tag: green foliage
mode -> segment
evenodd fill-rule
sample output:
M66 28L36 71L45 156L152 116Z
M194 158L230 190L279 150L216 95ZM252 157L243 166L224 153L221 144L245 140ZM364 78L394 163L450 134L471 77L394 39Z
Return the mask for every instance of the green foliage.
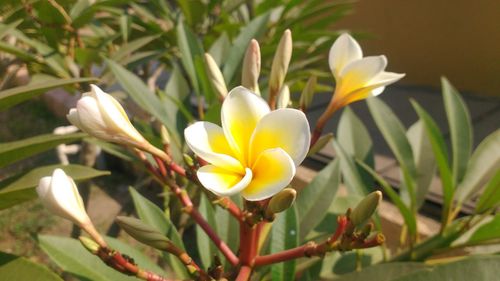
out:
M298 213L296 207L292 207L283 213L279 215L277 219L273 222L270 240L270 249L271 253L275 253L296 247L299 245L299 230ZM271 279L274 281L282 281L294 279L295 273L296 261L294 260L276 264L271 266Z
M25 258L17 256L2 252L0 252L0 276L5 280L11 280L26 281L33 280L34 276L36 276L36 280L45 281L60 281L64 280L46 267L33 262Z

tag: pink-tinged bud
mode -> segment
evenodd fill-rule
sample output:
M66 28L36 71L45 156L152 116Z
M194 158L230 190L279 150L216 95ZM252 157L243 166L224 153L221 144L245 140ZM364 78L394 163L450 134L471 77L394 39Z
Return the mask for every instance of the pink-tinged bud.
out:
M270 95L274 94L275 95L279 92L283 84L288 68L291 59L292 53L292 38L291 31L287 29L283 34L280 41L275 54L272 65L270 76L269 85L270 91Z
M242 74L242 82L241 80L242 85L256 94L260 95L260 92L258 82L259 77L261 68L261 59L260 48L258 42L254 39L252 39L246 51L243 63Z

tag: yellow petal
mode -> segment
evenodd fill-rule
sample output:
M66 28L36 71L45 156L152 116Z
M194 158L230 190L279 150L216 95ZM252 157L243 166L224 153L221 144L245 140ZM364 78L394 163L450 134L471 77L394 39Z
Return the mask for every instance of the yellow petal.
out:
M206 165L197 170L197 175L199 180L203 186L209 190L217 195L222 196L229 196L238 193L242 190L248 186L252 179L252 171L247 168L244 174L235 173L212 165Z
M242 195L246 200L253 201L264 200L276 194L289 184L295 174L296 169L293 161L285 151L279 148L271 149L265 151L260 155L252 168L253 178L250 184L242 191Z
M335 41L331 48L329 52L329 65L331 70L333 74L336 79L338 78L339 74L345 66L354 61L362 58L362 52L361 48L357 42L348 33L344 33Z
M250 139L256 125L263 116L270 112L268 104L260 97L254 94L244 87L239 86L230 91L223 103L221 111L221 115L222 127L227 140L232 149L241 163L247 163L249 146Z
M196 122L185 129L184 133L186 142L194 153L206 161L212 164L237 173L244 173L244 168L235 157L224 135L222 128L214 124L207 122Z
M262 152L269 149L280 148L284 150L293 160L297 167L305 158L309 149L310 141L310 130L308 121L304 113L295 109L278 109L264 116L258 124L252 137L250 155L250 163L254 163Z

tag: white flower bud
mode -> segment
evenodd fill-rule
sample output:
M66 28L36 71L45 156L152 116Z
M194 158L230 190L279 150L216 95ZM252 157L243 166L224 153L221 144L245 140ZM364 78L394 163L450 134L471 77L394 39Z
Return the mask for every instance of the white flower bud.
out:
M270 93L271 94L275 93L276 95L282 86L286 75L291 58L292 54L292 38L291 31L287 29L283 34L281 38L274 57L271 70L269 83Z
M208 73L210 82L211 82L214 89L219 96L223 98L227 95L228 91L226 85L223 75L214 59L212 57L209 53L205 53L205 59L207 66Z
M261 59L260 48L258 42L254 39L252 39L246 51L243 63L242 74L242 79L241 84L245 87L260 96L260 92L258 82L259 77L261 68Z
M290 104L290 91L288 85L285 84L281 89L280 93L278 97L277 106L277 108L287 108Z

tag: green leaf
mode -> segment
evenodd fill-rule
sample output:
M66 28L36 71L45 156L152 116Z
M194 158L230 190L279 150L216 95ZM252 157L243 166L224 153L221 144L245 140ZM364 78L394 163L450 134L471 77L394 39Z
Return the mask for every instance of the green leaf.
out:
M117 62L121 62L129 56L134 52L145 46L157 38L159 37L157 36L145 36L127 43L123 44L118 51L115 52L111 57L112 60Z
M189 25L193 27L198 24L202 23L206 16L207 8L204 1L196 0L179 0L176 1L180 8L184 17L185 17L186 21Z
M231 44L228 36L226 32L223 32L219 37L211 46L208 52L212 57L219 67L220 66L221 66L225 60L225 58L229 51L231 47Z
M267 24L269 20L270 16L270 11L255 18L250 22L242 28L237 38L233 41L233 45L230 50L226 57L224 66L223 71L223 75L226 82L230 86L236 84L232 82L238 72L248 45L253 38L258 38L265 32Z
M116 144L103 141L95 138L89 138L91 137L83 139L85 142L93 144L98 146L104 151L112 155L122 159L128 162L139 162L139 161L135 155L134 155L126 148L122 146Z
M40 178L51 175L54 170L58 168L63 169L67 175L71 177L76 181L80 181L90 179L92 178L110 174L110 172L97 170L86 166L71 164L73 165L53 165L36 168L26 173L4 180L0 185L0 210L4 209L23 202L36 198L37 196L35 189L39 182Z
M486 137L478 146L471 157L470 161L469 161L466 173L462 181L457 188L456 197L459 202L463 202L483 187L483 186L494 174L494 173L500 169L500 145L500 129L498 129Z
M193 32L181 21L177 27L177 40L178 44L181 54L181 61L190 79L195 91L196 95L201 95L201 87L200 82L198 79L197 72L195 66L195 62L196 58L204 58L204 53L203 48L199 40Z
M239 245L239 223L226 209L220 208L215 208L215 215L218 234L222 241L225 241L229 248L233 250L237 249ZM230 198L235 202L240 199L241 202L241 196L237 195ZM227 259L222 259L225 266L230 266L229 260L228 262Z
M320 223L327 213L325 212L331 204L337 191L340 181L340 166L339 160L335 159L319 172L315 178L305 187L299 193L295 204L297 207L300 225L300 241L302 241L312 229L314 229L317 224Z
M361 160L369 165L369 166L374 167L373 144L370 134L363 123L349 107L346 107L343 112L340 119L337 131L337 140L346 153L355 158ZM370 186L373 182L373 178L367 174L364 170L357 169L359 172L365 186ZM354 187L351 187L352 190Z
M352 156L347 154L347 153L339 144L335 139L332 143L336 153L340 160L340 164L344 181L352 194L363 196L369 193L369 190L371 190L371 184L367 185L363 180L354 160Z
M432 146L426 133L424 123L421 121L417 121L407 130L407 137L411 145L415 161L417 171L416 188L415 192L416 202L416 210L418 210L425 200L426 195L436 171L436 162L432 150Z
M26 258L17 256L2 252L0 252L0 275L3 280L30 281L36 280L39 281L62 281L63 279L43 265L32 262Z
M437 164L441 180L443 190L444 204L443 210L446 212L447 208L451 205L451 201L453 200L453 196L455 189L452 180L452 176L448 162L448 158L446 144L445 144L443 136L434 120L430 116L418 103L411 99L411 102L420 119L423 123L428 137L430 141L431 145Z
M492 220L482 225L473 233L469 239L466 244L470 244L475 245L482 243L480 242L485 242L489 240L500 239L500 216L498 213Z
M357 161L358 164L374 177L377 182L381 185L385 193L397 207L402 215L407 226L408 230L411 235L416 235L417 231L417 226L416 219L412 212L404 203L398 194L394 190L389 183L372 168L360 161Z
M361 280L380 281L385 281L392 280L399 277L418 271L422 270L426 268L425 264L421 263L413 262L398 262L396 263L386 263L378 264L371 266L365 268L358 272L354 272L347 274L343 275L333 280L344 281L357 281Z
M278 217L273 223L271 231L271 242L270 247L271 253L275 253L294 248L298 246L299 242L299 233L298 215L296 205L294 206L278 216ZM271 265L271 276L273 281L278 281L293 280L295 276L296 259L295 260L279 263Z
M33 137L17 141L4 143L0 143L0 168L12 163L53 148L60 144L73 142L87 135L83 133L73 133L64 135L46 134Z
M415 181L417 174L411 146L406 136L406 130L394 113L383 101L377 98L369 98L367 102L370 112L376 124L395 156L398 161L402 171L403 177L409 198L411 209L415 210Z
M74 78L70 79L48 79L44 81L37 81L24 86L17 87L1 91L0 92L0 111L9 108L26 100L30 99L47 91L51 89L73 84L91 82L98 80L95 78Z
M202 262L205 268L212 266L213 257L219 253L216 247L205 233L203 229L198 225L196 225L196 238L198 249L199 254ZM218 224L215 217L215 212L211 203L206 196L202 194L200 199L200 203L198 209L200 213L207 221L216 233L218 228L217 226Z
M484 257L477 257L465 259L460 261L437 266L429 270L423 270L392 280L397 281L434 281L451 280L456 281L485 280L497 280L500 273L500 256L486 256Z
M182 238L173 224L168 217L166 213L153 203L138 193L134 188L130 187L129 191L132 197L135 209L139 218L145 223L155 227L162 233L164 233L178 248L184 249L184 245L182 241ZM162 252L162 257L170 266L179 278L188 278L189 276L183 264L179 261L177 257L166 252Z
M19 19L9 24L4 24L0 25L0 39L4 39L2 38L9 33L9 31L13 30L14 29L20 24L24 21L21 19Z
M92 255L82 246L78 240L69 238L46 235L39 235L39 244L43 251L59 266L65 271L78 278L86 280L98 281L131 280L129 281L138 280L134 277L130 277L118 272L108 266L96 256ZM114 238L107 237L105 240L110 244L111 248L115 249L133 258L136 263L142 268L153 271L158 274L165 276L165 272L142 253L128 245Z
M120 84L124 89L137 104L163 123L168 130L174 132L176 131L176 127L172 120L167 117L168 113L159 98L153 93L149 89L138 77L117 63L111 60L105 60L108 66L117 79Z
M452 149L452 164L453 186L456 186L462 179L465 173L471 152L473 139L472 127L469 112L464 102L457 91L444 76L441 80L444 103L450 130Z
M476 204L476 213L482 213L490 209L495 208L500 205L500 170L497 170L496 174L493 176L486 186L483 192L480 196L478 201Z

